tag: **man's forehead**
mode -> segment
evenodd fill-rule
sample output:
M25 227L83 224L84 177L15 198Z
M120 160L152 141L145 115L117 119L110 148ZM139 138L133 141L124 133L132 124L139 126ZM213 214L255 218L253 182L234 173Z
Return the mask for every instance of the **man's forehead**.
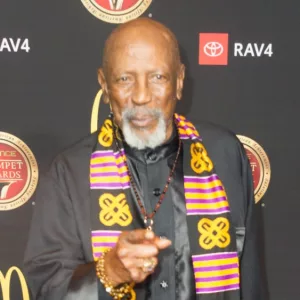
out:
M126 56L129 58L140 60L150 59L151 60L158 58L158 56L161 56L168 53L168 52L165 47L160 47L160 46L153 43L133 42L132 43L128 43L121 45L115 46L117 47L112 48L110 53L113 57L114 55L119 56Z
M149 45L142 44L138 43L132 43L128 45L126 50L129 56L139 60L150 59L154 59L157 54L157 49L156 51L155 47L149 47Z
M160 25L159 26L155 23L153 25L151 22L145 26L147 24L140 24L141 26L128 26L122 27L114 32L112 34L106 42L103 60L105 67L114 68L118 64L122 64L122 60L130 61L130 63L138 64L140 62L156 63L161 64L163 60L166 66L167 67L177 63L178 57L178 48L176 40L172 37L172 33L168 32L167 29ZM141 22L145 23L146 21Z
M168 63L172 63L172 52L168 49L166 44L165 46L149 42L145 42L134 41L123 44L116 45L110 49L109 54L109 59L106 63L113 64L120 63L125 60L129 60L137 63L145 61L149 62L162 61Z

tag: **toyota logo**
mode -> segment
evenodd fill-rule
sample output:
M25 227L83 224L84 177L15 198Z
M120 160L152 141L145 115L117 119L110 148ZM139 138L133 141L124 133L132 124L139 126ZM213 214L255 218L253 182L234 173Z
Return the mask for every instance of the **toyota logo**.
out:
M222 45L218 42L209 42L205 44L204 48L204 52L207 56L214 57L220 56L223 53L224 49Z

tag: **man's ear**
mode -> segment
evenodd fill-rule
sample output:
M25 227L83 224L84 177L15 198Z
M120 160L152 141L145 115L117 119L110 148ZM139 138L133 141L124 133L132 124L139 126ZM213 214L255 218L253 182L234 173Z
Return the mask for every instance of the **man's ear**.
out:
M103 69L101 68L99 68L98 71L98 81L102 89L103 93L103 102L106 104L110 103L109 102L108 91L107 84Z
M177 73L177 83L176 92L176 96L178 100L181 100L182 96L183 84L184 84L185 72L185 66L182 64L180 64L179 69Z

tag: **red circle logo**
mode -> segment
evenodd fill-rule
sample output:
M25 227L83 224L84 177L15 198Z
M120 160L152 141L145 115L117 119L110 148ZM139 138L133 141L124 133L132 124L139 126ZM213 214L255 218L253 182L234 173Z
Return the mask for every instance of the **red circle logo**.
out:
M81 0L81 1L88 11L96 17L101 20L110 23L123 23L129 21L138 17L144 13L146 9L150 6L152 0Z
M266 192L270 183L271 171L270 163L267 155L263 148L259 144L253 140L249 138L244 136L239 135L237 136L242 143L246 151L249 160L252 173L254 189L255 199L255 203L259 202Z
M33 154L26 144L16 137L10 134L4 132L0 132L0 210L9 210L14 209L22 205L30 199L36 188L38 180L38 170L37 163Z

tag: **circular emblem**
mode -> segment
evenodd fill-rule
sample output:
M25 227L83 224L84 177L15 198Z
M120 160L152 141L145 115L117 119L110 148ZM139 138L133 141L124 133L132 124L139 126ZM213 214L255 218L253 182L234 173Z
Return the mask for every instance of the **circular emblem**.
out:
M255 202L259 202L266 192L268 188L270 180L271 174L270 162L266 153L262 147L258 143L251 139L247 137L240 135L236 135L244 146L247 155L249 159L252 172L254 186Z
M213 57L217 57L221 55L223 53L224 49L222 45L218 42L209 42L205 44L204 49L204 53L208 56Z
M83 4L91 14L103 21L110 23L124 23L138 17L145 12L145 11L151 4L152 0L80 0Z
M0 132L0 210L12 210L22 205L28 201L35 191L38 181L38 168L36 160L33 154L27 145L22 141L16 137L8 133Z

